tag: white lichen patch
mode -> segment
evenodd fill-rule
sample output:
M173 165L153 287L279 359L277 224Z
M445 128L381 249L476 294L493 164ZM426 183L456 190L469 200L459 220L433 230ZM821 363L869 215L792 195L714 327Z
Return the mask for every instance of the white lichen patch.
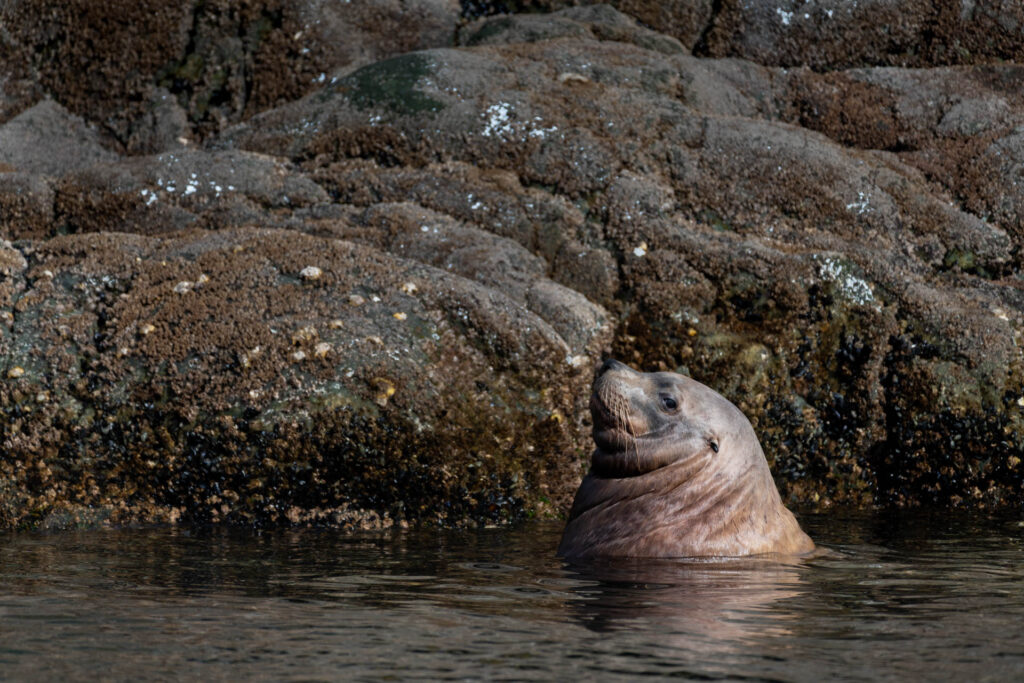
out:
M230 176L234 176L236 169L231 168L196 171L188 171L189 163L173 153L158 155L157 159L162 165L161 173L155 177L155 186L141 190L140 193L147 207L160 199L180 192L181 197L195 196L191 201L203 201L211 198L219 199L225 191L224 181ZM227 185L227 189L233 192L236 188L232 185Z
M147 336L155 331L155 326L151 323L146 323L140 327L139 332L140 336Z
M527 132L528 137L543 138L552 133L557 132L558 128L554 125L547 127L542 127L543 120L540 116L534 118Z
M790 11L780 8L776 8L775 12L783 26L789 26L793 25L795 20L812 21L812 13L808 11L801 12L796 10ZM819 17L823 16L831 19L834 13L833 9L817 8L816 13ZM807 7L814 4L814 0L803 0L804 9L815 9L812 7ZM856 7L856 0L852 3Z
M407 294L412 295L414 294L419 290L416 284L412 282L405 282L401 287L401 291Z
M500 136L508 136L514 134L514 129L512 125L511 114L512 108L509 103L499 102L488 107L483 115L486 120L484 128L481 134L485 137Z
M318 358L323 358L332 352L333 348L331 344L326 342L321 342L316 345L314 349L314 356Z
M297 362L303 361L306 357L305 351L298 350L291 354L292 359Z
M174 286L173 291L178 294L185 294L191 291L194 287L194 283L189 281L180 281Z
M872 287L867 281L851 273L848 267L833 257L825 257L819 267L819 276L824 280L835 283L839 294L846 300L858 305L864 305L873 304L878 307Z
M645 256L648 250L648 246L645 241L641 243L641 244L634 248L633 252L634 256L639 257Z
M858 192L858 198L857 200L846 205L846 210L853 212L859 216L870 211L871 209L870 202L871 196L862 192Z
M405 321L407 318L407 314L404 312L395 312L394 314L393 312L393 317L397 320L401 321Z
M20 366L13 366L8 370L7 375L8 378L15 379L21 377L25 374L25 370Z
M499 137L504 139L521 138L542 138L557 131L557 126L545 126L542 117L536 116L527 120L519 120L515 113L511 104L506 102L499 102L488 107L482 115L485 121L481 135L485 137Z

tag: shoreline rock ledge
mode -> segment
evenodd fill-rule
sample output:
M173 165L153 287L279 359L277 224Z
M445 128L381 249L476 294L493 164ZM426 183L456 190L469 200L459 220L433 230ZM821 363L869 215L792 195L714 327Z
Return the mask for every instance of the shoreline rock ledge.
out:
M1024 503L1024 261L1024 98L1019 9L978 0L955 21L930 3L860 3L834 0L798 17L796 3L691 3L676 9L625 0L615 4L511 3L521 14L493 14L498 4L428 0L353 3L209 2L177 9L152 3L14 1L0 8L0 444L0 529L143 523L309 524L371 529L413 523L499 523L565 514L591 449L586 408L595 362L609 354L642 369L681 371L718 390L751 417L787 505L916 505L1019 510Z

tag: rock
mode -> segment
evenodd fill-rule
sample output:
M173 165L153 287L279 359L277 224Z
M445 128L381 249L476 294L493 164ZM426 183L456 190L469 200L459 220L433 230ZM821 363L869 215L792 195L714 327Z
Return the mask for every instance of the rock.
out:
M1021 175L1021 169L1024 162L1024 125L1019 125L1004 136L996 140L984 150L977 162L980 167L995 173L987 178L978 176L972 178L976 184L970 188L977 193L986 211L987 217L1001 224L1011 226L1017 238L1024 237L1022 230L1024 214L1024 187Z
M531 34L532 42L504 46L499 38L529 29L529 23L502 24L470 51L435 50L411 56L402 91L430 106L400 109L383 90L375 98L346 83L256 118L224 135L222 143L313 160L313 172L335 195L353 203L398 201L406 197L513 238L552 265L563 261L558 252L586 244L619 270L607 305L621 313L626 334L617 338L615 353L647 367L683 368L724 391L753 416L774 450L792 496L837 502L952 500L972 488L898 490L885 487L894 466L879 454L893 443L893 412L956 414L996 440L1004 423L990 418L1021 367L1019 356L1005 352L1016 328L986 326L985 343L964 346L962 326L983 324L971 312L979 299L1002 311L1015 295L962 276L995 277L1013 266L1013 243L1003 222L970 214L928 183L913 155L850 149L825 136L773 120L780 112L788 116L811 74L774 72L733 60L712 63L681 54L673 58L620 43L613 47L569 26L564 14L555 34ZM521 221L488 221L474 211L497 202L466 187L460 164L474 164L476 177L511 172L519 184L532 184L575 204L583 217L564 225L555 254L543 249ZM928 348L976 388L998 386L995 392L949 394L946 404L910 408L905 396L882 389L905 369L889 351L894 339L928 339ZM849 74L870 92L884 78L890 94L867 102L891 103L899 131L923 127L930 107L911 85L926 73L867 71ZM941 299L959 334L922 307ZM417 170L373 169L352 156ZM1001 358L1002 373L981 369L990 353ZM992 502L1009 489L985 485ZM581 79L551 77L567 70L584 75ZM797 422L806 430L802 441L793 441ZM505 59L515 59L516 70L499 68ZM950 135L933 124L927 136ZM555 281L579 282L555 272ZM832 453L822 462L813 453Z
M0 310L0 327L5 328L9 327L13 320L11 309L16 299L24 289L24 284L21 276L27 267L27 262L23 254L12 246L10 242L5 240L0 243Z
M1017 193L1006 189L1015 186L1013 141L1018 128L1024 124L1024 99L1016 85L1024 72L1013 64L971 69L859 69L836 74L819 75L804 71L789 73L783 117L819 131L841 143L868 149L885 149L898 154L901 163L919 170L928 180L939 184L962 203L964 208L986 221L994 221L1008 231L1017 231L1022 215L1013 198ZM840 104L851 97L858 103L852 107Z
M175 139L165 134L181 124L177 111L164 111L162 94L169 91L188 114L190 137L197 140L240 118L302 95L322 85L334 70L349 68L411 50L451 44L459 14L455 0L375 1L344 4L319 0L296 3L268 0L240 5L223 0L174 7L152 1L99 4L78 0L57 6L37 0L13 0L0 9L0 23L9 28L11 61L36 71L39 84L75 114L104 124L132 153L154 153L176 148Z
M15 46L11 35L6 31L0 31L0 124L6 123L10 119L44 98L44 93L30 64L29 56Z
M0 174L0 239L39 238L47 236L54 227L54 202L55 196L52 179L28 173L6 172Z
M132 2L117 0L111 3L97 3L80 0L55 5L37 0L11 0L0 9L0 20L11 35L11 49L30 65L43 89L74 114L102 124L120 137L126 133L127 123L140 113L155 74L172 63L187 48L193 17L191 7L180 7L154 2Z
M771 1L725 2L711 20L698 51L708 56L736 56L762 64L778 66L807 66L820 70L876 65L927 67L937 65L1019 61L1022 55L1021 28L1024 24L1024 10L1014 4L991 0L963 3L933 3L920 0L901 2L890 0L826 0L811 4L797 0Z
M156 154L163 151L182 150L192 141L192 133L186 110L180 104L175 96L165 88L157 88L152 91L148 105L131 124L125 147L134 154Z
M569 8L548 14L528 14L513 16L484 18L460 30L459 42L463 45L479 45L510 44L551 40L558 38L592 38L632 44L667 54L678 54L687 52L683 45L666 35L639 26L636 21L605 4Z
M570 7L556 0L514 4L556 13L490 17L497 4L463 3L464 24L451 2L203 4L152 16L166 32L150 47L116 22L104 48L150 50L102 102L91 81L62 81L75 62L48 62L33 51L57 28L71 26L50 48L69 59L103 21L101 8L39 15L33 0L5 5L4 56L13 80L5 111L34 104L0 125L0 138L22 161L0 161L0 378L0 526L225 520L261 524L483 523L563 512L590 450L585 407L593 364L609 354L644 369L686 372L727 395L752 419L787 500L801 504L1019 506L1024 485L1024 383L1020 165L1024 102L1015 65L1015 9L983 1L953 9L918 3L686 3L686 7L620 1L648 26L608 6ZM116 74L124 66L99 49L95 73Z
M82 171L65 175L56 188L56 208L62 230L68 232L112 230L144 234L156 234L180 230L186 227L224 227L256 223L275 224L285 219L275 214L327 201L327 196L323 189L308 179L292 172L279 160L255 153L230 151L211 153L199 150L182 150L94 166Z
M567 361L567 345L547 323L497 291L440 270L341 241L285 232L248 229L162 239L114 234L59 236L37 246L26 269L15 251L7 276L24 280L11 332L1 337L5 362L25 369L0 386L0 403L21 416L4 426L5 479L33 496L13 524L21 524L69 503L115 509L115 519L162 519L182 508L190 520L285 522L284 511L293 506L328 511L352 504L396 517L450 521L514 516L541 485L576 477L576 461L562 457L580 435L590 375ZM312 281L300 277L312 257L323 275ZM355 291L367 299L356 309L343 302Z
M372 243L391 253L458 274L502 293L539 316L555 330L567 345L567 356L582 364L584 359L595 358L610 342L610 321L607 312L578 293L547 279L545 262L516 242L479 229L464 226L441 214L409 204L378 204L370 207L354 228L335 226L332 235L362 241L373 235ZM376 226L376 230L365 230L365 225Z
M677 38L684 47L691 49L700 45L703 34L707 30L714 15L714 2L710 0L693 0L683 3L668 3L646 0L617 0L613 3L618 10L635 18L647 26L655 27L657 31Z
M63 173L84 168L99 162L115 159L117 155L104 147L98 134L79 118L70 114L58 104L49 100L44 100L0 126L0 158L10 171L57 176Z

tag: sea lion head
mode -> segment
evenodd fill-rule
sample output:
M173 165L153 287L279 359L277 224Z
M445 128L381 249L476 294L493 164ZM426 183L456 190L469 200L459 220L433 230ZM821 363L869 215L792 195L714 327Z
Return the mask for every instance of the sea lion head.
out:
M693 468L717 458L733 442L744 435L746 444L758 442L747 419L735 406L709 387L682 375L667 372L641 373L615 360L608 360L597 370L590 403L596 448L591 461L592 473L600 477L617 478L637 476L683 461Z

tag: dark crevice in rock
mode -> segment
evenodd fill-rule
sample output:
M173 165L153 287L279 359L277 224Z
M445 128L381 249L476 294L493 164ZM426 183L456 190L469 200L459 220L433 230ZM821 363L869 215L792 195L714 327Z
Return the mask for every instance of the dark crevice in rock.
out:
M690 48L693 55L699 57L711 57L709 44L711 32L715 29L718 19L722 14L726 5L730 0L712 0L710 14L705 24L701 29L695 42Z

